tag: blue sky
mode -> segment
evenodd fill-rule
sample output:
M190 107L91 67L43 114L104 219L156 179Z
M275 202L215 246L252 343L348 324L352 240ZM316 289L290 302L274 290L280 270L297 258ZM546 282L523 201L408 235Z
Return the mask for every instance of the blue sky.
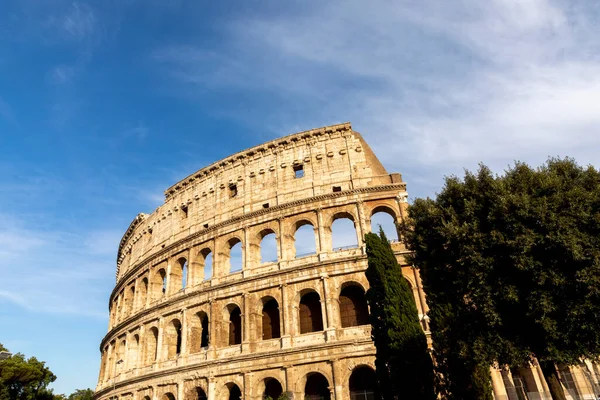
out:
M411 198L435 194L446 174L461 174L463 168L475 169L480 160L499 172L516 159L539 165L550 155L573 156L582 164L596 163L600 139L600 60L599 3L594 1L506 0L342 1L242 1L234 2L103 0L85 2L56 0L5 0L0 3L0 151L0 341L12 350L44 359L59 377L54 386L59 393L96 385L99 360L98 345L107 328L107 299L114 282L116 248L122 234L137 212L152 212L162 201L164 188L211 162L248 147L290 133L349 120L363 134L389 171L403 172Z

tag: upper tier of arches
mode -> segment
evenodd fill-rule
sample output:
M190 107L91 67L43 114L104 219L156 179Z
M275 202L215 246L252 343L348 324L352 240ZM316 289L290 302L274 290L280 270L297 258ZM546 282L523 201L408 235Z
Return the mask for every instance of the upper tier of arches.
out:
M186 293L191 290L200 290L221 283L309 263L313 263L339 257L364 254L363 236L366 232L378 231L380 225L390 241L398 241L398 233L396 223L400 221L403 204L397 197L342 205L335 207L300 213L287 217L260 223L207 240L163 258L131 270L131 274L120 282L111 296L111 326L159 301L180 293Z

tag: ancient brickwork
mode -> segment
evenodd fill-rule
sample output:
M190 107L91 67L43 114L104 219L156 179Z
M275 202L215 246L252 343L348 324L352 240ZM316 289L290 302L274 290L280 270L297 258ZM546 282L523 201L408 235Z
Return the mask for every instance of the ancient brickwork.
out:
M117 261L117 282L111 295L109 331L100 345L102 356L96 398L136 400L224 399L277 397L282 391L299 400L308 396L346 400L369 397L373 389L374 350L364 294L368 287L364 272L367 265L363 237L371 228L371 217L382 212L399 222L405 213L407 193L400 174L388 174L361 136L346 123L291 135L242 152L208 166L167 189L165 203L150 214L139 214L132 222L119 245ZM417 271L405 264L403 244L393 240L393 248L414 293L423 329L428 333L425 298ZM334 222L345 219L350 221L356 245L344 247L334 246ZM504 371L494 370L496 398L507 395L506 382L516 381ZM265 239L275 237L276 259L264 261L261 251ZM308 253L299 248L296 238L301 230L308 232L312 246ZM539 375L534 369L522 372L543 391ZM239 257L232 256L235 249L241 250Z

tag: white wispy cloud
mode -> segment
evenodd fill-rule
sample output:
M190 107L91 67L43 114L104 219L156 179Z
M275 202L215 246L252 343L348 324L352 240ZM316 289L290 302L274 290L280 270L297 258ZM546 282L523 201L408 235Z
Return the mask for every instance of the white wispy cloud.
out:
M595 150L600 143L600 43L597 26L600 21L600 5L548 0L520 2L505 0L448 2L441 0L385 2L350 1L340 6L331 2L309 2L292 11L239 18L228 26L226 46L218 51L191 43L176 44L156 50L153 56L174 78L182 82L187 96L192 84L200 95L208 87L261 91L285 102L269 116L253 123L274 130L273 135L351 119L356 130L362 131L389 169L410 173L406 178L419 183L418 195L428 192L434 179L437 187L442 174L460 173L462 166L472 168L481 160L498 170L517 159L539 164L551 155L572 155L584 163L596 161Z
M31 311L49 313L69 314L101 318L105 318L107 293L113 281L115 252L115 247L121 237L118 231L94 231L83 234L48 229L38 226L32 226L26 221L3 213L0 217L0 273L4 277L0 297L16 305Z

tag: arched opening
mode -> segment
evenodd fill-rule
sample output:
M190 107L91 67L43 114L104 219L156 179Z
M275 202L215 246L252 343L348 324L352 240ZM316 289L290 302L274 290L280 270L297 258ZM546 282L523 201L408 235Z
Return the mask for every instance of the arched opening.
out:
M155 271L152 277L151 284L152 297L154 301L155 300L159 299L165 295L167 290L167 276L165 268L160 268Z
M165 343L167 350L167 358L170 359L177 357L181 353L182 335L181 326L181 322L177 319L173 319L169 324L166 332Z
M137 299L137 303L139 303L135 306L138 308L142 308L145 303L147 299L148 293L148 279L143 277L140 287Z
M183 263L182 268L182 274L181 285L181 289L185 289L187 287L188 273L188 264L187 260Z
M265 302L263 306L262 313L262 339L266 340L280 337L280 320L278 304L276 300L271 298L271 299Z
M262 237L260 244L260 264L278 262L278 253L276 236L274 232L270 231Z
M157 358L158 329L155 326L149 329L146 335L146 344L145 348L146 358L146 363L149 364L153 363Z
M196 387L196 399L199 400L207 400L207 396L204 390L200 387Z
M306 333L321 331L323 330L323 326L322 313L319 294L315 292L308 292L301 297L299 309L300 332L301 334Z
M340 214L334 218L331 228L332 249L335 251L358 247L358 242L357 235L354 221L349 214L343 213L345 214Z
M175 400L175 396L171 393L169 392L170 393L166 393L162 396L162 400Z
M341 324L343 328L355 326L366 325L370 323L368 308L365 296L364 290L360 287L356 285L351 285L343 288L339 296L340 314Z
M190 352L195 353L200 352L204 348L208 347L209 343L209 318L205 312L198 312L195 316L191 321L190 332Z
M229 400L241 400L241 391L239 387L235 384L232 383L227 385L229 390Z
M294 238L295 258L299 258L311 255L316 253L316 239L314 230L314 226L308 221L302 221L296 224L296 230L294 234Z
M380 225L388 240L393 241L398 241L398 231L396 225L396 220L394 215L391 210L386 207L377 207L373 212L371 219L371 231L378 234Z
M278 380L273 378L267 378L264 380L265 388L263 395L263 399L269 399L276 400L280 397L283 392L283 388Z
M229 312L229 345L237 345L241 344L242 338L242 329L241 312L239 307L232 305L231 304Z
M123 364L126 357L126 340L122 340L120 343L116 362L116 366L115 370L117 374L120 373L123 368Z
M330 400L330 395L329 384L326 378L322 374L318 373L313 373L308 375L305 386L305 400Z
M230 250L229 253L230 273L241 271L243 267L243 254L242 243L239 239L235 238L229 241Z
M139 359L139 344L140 342L139 335L135 334L132 341L130 342L130 346L128 350L127 358L128 362L128 366L130 369L135 368L137 368Z
M351 400L375 400L376 398L375 391L377 379L376 378L375 371L369 367L365 366L359 366L354 369L350 377L349 383L350 397Z
M203 278L205 281L211 279L213 275L213 256L211 250L207 248L200 252L201 268L203 268Z

